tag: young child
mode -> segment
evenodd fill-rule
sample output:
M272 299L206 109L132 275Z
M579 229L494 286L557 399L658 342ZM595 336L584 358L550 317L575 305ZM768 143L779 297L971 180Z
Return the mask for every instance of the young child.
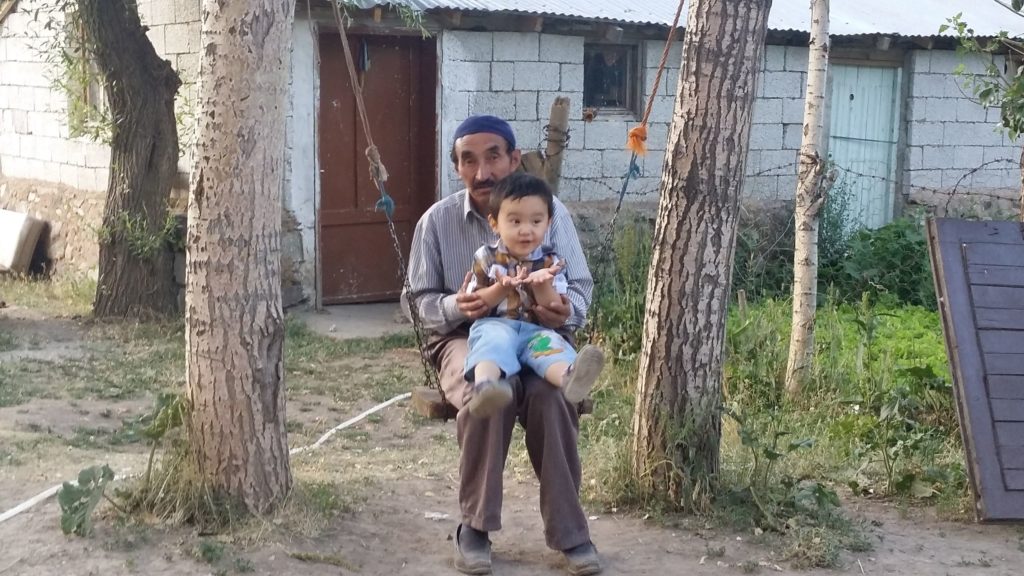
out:
M491 315L475 321L471 326L465 370L465 379L475 383L474 394L467 407L474 416L488 417L512 400L512 389L507 379L527 367L556 387L560 387L566 399L574 405L586 397L603 368L604 354L595 346L585 346L577 354L569 343L554 330L539 325L532 309L534 303L558 302L568 289L562 262L550 247L542 245L553 214L553 195L545 181L524 173L513 173L496 184L489 197L488 220L499 239L495 246L484 245L475 254L468 292L478 294L492 310Z

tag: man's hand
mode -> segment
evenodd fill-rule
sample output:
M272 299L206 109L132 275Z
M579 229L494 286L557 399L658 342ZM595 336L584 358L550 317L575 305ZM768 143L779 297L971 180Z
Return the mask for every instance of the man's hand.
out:
M571 303L565 295L560 295L560 301L547 304L535 304L532 309L535 314L539 323L547 328L556 329L562 327L569 318L571 313Z
M465 275L464 281L459 291L456 295L456 301L459 309L466 318L472 320L478 319L487 315L490 309L488 305L478 293L467 293L469 284L473 276L472 271Z

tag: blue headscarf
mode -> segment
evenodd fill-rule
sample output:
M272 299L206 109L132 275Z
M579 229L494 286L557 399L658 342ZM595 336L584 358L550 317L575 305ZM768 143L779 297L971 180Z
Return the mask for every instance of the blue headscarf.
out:
M457 140L467 135L482 133L490 133L503 137L508 143L511 151L516 149L516 141L514 133L507 121L498 117L490 115L475 115L467 118L460 124L455 133L454 139Z

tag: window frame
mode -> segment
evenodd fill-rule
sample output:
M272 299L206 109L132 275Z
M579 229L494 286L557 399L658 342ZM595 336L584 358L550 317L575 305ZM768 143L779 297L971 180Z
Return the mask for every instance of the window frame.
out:
M644 96L643 92L644 80L643 44L638 41L632 42L626 41L615 42L598 40L587 40L584 44L584 69L583 102L584 108L597 108L601 117L628 117L635 120L640 117L644 103ZM592 106L588 104L587 75L588 57L593 48L612 47L625 49L627 54L625 80L627 105L623 107Z

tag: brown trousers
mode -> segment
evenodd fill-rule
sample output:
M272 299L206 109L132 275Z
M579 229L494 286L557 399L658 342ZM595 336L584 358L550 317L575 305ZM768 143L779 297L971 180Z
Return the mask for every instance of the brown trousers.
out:
M472 396L472 385L464 379L468 332L462 329L432 341L431 347L447 400L460 410L456 420L458 442L461 450L459 498L463 523L482 531L501 530L501 520L503 472L516 420L523 426L528 455L540 483L540 505L547 545L555 550L565 550L590 541L587 520L579 500L581 468L577 445L579 423L577 409L567 402L559 389L527 370L512 380L514 399L503 411L485 419L475 418L462 408Z

